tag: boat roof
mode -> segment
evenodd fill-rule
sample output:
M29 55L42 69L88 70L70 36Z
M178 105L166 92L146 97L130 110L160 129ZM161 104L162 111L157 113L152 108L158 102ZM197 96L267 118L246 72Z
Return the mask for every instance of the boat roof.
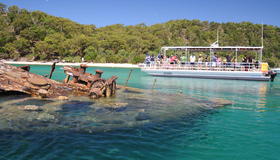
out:
M160 49L165 50L179 50L196 51L262 51L263 49L263 47L261 46L255 47L239 46L165 46Z

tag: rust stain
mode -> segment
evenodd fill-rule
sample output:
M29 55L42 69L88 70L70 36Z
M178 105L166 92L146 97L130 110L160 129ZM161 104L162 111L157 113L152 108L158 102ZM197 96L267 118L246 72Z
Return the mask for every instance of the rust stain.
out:
M102 78L101 78L103 71L97 70L95 75L86 72L87 66L83 64L78 68L67 66L64 67L64 71L66 75L66 77L63 83L47 78L43 76L32 73L29 72L30 66L18 67L6 64L0 62L0 92L15 91L25 93L34 96L45 98L57 98L61 96L74 96L76 95L89 96L92 98L108 97L114 95L116 92L116 79L119 77L113 76L107 80Z

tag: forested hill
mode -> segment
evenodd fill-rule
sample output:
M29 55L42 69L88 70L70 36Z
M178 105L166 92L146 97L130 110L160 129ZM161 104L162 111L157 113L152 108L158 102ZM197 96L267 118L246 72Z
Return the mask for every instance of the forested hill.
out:
M216 32L219 31L220 37L219 41L221 45L259 46L261 46L261 25L248 22L236 23L219 23L195 20L176 20L149 26L142 24L131 26L126 26L119 24L98 28L93 25L82 25L64 18L57 17L38 11L31 12L25 9L21 9L16 6L11 6L7 8L4 4L0 3L0 59L14 59L16 60L24 58L30 60L50 60L57 59L71 61L80 61L83 56L87 61L100 62L138 63L143 61L144 53L157 54L161 46L178 45L208 46L212 43L216 41ZM269 25L264 25L264 60L270 63L271 66L280 66L280 28Z

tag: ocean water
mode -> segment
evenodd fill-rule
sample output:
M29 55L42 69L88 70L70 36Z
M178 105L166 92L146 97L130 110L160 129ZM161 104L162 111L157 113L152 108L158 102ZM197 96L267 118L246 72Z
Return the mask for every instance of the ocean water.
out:
M219 159L224 160L249 159L262 160L275 160L280 159L280 80L278 76L274 82L264 82L246 81L199 79L151 77L137 69L133 69L128 86L145 89L148 93L120 93L114 98L94 101L83 97L78 97L68 102L44 101L27 97L23 95L15 96L0 96L0 160L36 160L40 159L48 160L90 159L102 160L119 159L136 160L134 159L167 160L173 159L180 160ZM91 67L88 72L94 73L95 69L100 69L104 71L103 77L107 78L113 75L119 75L118 84L125 84L126 80L131 69ZM48 113L26 112L19 110L19 106L33 104L49 107ZM31 72L44 75L49 73L50 66L31 66ZM215 104L209 102L220 97L233 103L215 109ZM64 77L64 73L58 65L53 78L61 81ZM117 109L110 108L110 104L126 104L127 107L121 107ZM109 108L105 109L102 108L109 104ZM37 118L44 115L41 119Z

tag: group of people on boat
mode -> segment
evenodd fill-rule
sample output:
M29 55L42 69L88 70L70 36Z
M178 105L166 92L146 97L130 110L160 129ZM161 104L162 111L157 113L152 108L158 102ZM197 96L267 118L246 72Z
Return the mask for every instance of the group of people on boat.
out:
M196 55L192 54L188 57L184 54L183 54L179 57L177 54L169 56L169 55L164 56L163 54L159 53L157 56L153 55L149 55L149 53L146 53L145 64L152 65L172 65L177 64L195 66L203 66L201 65L210 66L218 66L235 67L237 66L237 62L236 57L233 58L229 55L224 56L226 57L218 56L215 52L212 56L199 54L198 58ZM242 59L242 63L238 63L238 64L241 68L243 66L247 68L252 68L253 66L258 69L258 61L254 60L251 56L244 55Z

